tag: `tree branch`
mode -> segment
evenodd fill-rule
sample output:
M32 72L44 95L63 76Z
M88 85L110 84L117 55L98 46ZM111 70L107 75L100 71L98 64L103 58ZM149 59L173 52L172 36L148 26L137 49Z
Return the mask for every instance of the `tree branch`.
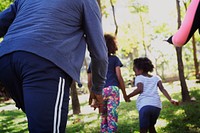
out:
M113 3L112 0L110 0L110 2L112 9L114 21L115 27L116 27L115 32L115 36L117 36L118 32L118 26L115 13L115 8Z

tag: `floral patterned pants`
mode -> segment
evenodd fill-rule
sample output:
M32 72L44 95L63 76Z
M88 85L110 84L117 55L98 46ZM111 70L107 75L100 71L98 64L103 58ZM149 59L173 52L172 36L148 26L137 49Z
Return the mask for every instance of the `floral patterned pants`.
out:
M112 133L117 131L117 127L118 115L116 110L118 106L120 101L119 88L116 86L110 86L108 87L103 89L103 95L102 93L103 99L103 109L101 117L102 118L101 125L101 132L104 133Z

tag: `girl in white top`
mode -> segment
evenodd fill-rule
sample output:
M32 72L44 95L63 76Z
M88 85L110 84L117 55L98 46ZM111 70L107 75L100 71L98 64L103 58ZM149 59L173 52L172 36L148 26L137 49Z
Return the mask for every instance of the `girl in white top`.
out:
M138 58L134 60L134 68L133 68L136 75L135 82L135 86L138 88L128 95L128 98L130 98L138 94L140 94L137 99L136 105L139 112L140 129L140 133L147 133L148 130L151 133L156 133L156 131L154 125L155 125L160 113L162 106L160 98L158 91L158 87L160 90L164 95L172 104L177 105L178 105L178 101L176 100L171 99L170 95L168 93L164 88L160 77L156 75L150 75L149 72L152 72L154 67L152 63L148 58L144 57L145 58Z

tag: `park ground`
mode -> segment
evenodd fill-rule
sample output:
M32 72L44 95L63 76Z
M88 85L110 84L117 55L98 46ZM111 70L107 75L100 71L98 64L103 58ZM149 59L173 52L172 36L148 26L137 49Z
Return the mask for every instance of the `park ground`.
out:
M187 82L190 93L190 95L193 100L192 102L184 103L180 103L180 106L175 106L169 103L165 97L161 93L161 99L163 104L163 108L161 112L160 116L156 124L156 128L159 133L200 133L200 84L195 83L194 79ZM81 114L77 115L73 115L71 106L70 102L69 110L69 114L66 132L69 133L99 133L100 125L100 118L97 110L94 111L88 104L88 94L84 94L79 96L79 100L81 105ZM12 100L0 103L0 133L28 133L27 124L27 120L23 112L17 109L14 104ZM136 109L136 97L132 98L130 103L125 103L121 94L121 102L118 108L119 119L118 122L118 133L139 133L138 130L139 130L138 113ZM166 89L173 98L181 101L181 90L179 82L174 82L170 83L165 83L164 85ZM135 88L127 88L127 93L129 93Z

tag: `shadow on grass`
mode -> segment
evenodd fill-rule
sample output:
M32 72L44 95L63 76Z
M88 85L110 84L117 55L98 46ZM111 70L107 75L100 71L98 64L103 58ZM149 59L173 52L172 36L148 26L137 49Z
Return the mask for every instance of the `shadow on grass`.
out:
M25 116L23 112L18 110L14 110L10 111L4 111L0 112L0 133L23 133L28 132L27 125L27 119L26 121Z
M160 115L159 119L166 122L164 126L156 126L158 133L200 133L200 88L191 88L190 93L191 97L195 97L196 101L194 102L181 104L180 106L174 106L166 100L163 101L163 108ZM118 109L118 117L119 115L118 124L118 133L138 133L139 129L138 113L136 109L135 100L129 103L121 102ZM100 119L95 112L85 115L77 115L69 116L67 128L66 133L99 133L100 129ZM0 133L21 133L28 132L26 119L25 115L22 111L16 110L10 111L4 111L0 112ZM181 99L180 94L173 94L172 97L177 99ZM83 103L82 106L86 105L86 103Z
M100 120L98 117L99 116L95 113L89 113L91 114L83 115L81 114L77 115L73 115L69 116L68 121L68 122L72 122L71 123L67 125L66 133L98 133L99 130Z
M0 99L0 107L3 107L9 105L15 105L15 103L13 103L2 101Z
M161 128L158 130L159 132L172 133L200 133L200 92L199 88L192 88L192 90L190 92L191 97L195 97L196 99L196 101L185 103L180 104L180 106L175 106L171 105L168 101L164 101L163 104L163 108L162 110L159 118L161 118L167 121L168 123L165 127ZM176 94L172 96L175 97L180 97L180 94Z
M132 133L136 131L139 131L139 125L138 112L136 108L136 104L135 100L129 103L125 103L125 102L120 103L120 105L118 109L118 132L121 133Z
M69 123L71 120L71 123L67 125L67 129L66 132L69 133L99 133L100 131L100 124L101 118L95 113L89 113L91 114L83 115L75 115L69 116ZM138 114L136 110L135 112L135 101L133 101L130 103L121 102L118 108L118 132L121 133L131 133L134 131L138 131Z
M80 103L81 108L83 106L88 105L88 102L83 102L85 103ZM72 110L72 104L69 104L69 110ZM71 100L70 101L71 103Z

